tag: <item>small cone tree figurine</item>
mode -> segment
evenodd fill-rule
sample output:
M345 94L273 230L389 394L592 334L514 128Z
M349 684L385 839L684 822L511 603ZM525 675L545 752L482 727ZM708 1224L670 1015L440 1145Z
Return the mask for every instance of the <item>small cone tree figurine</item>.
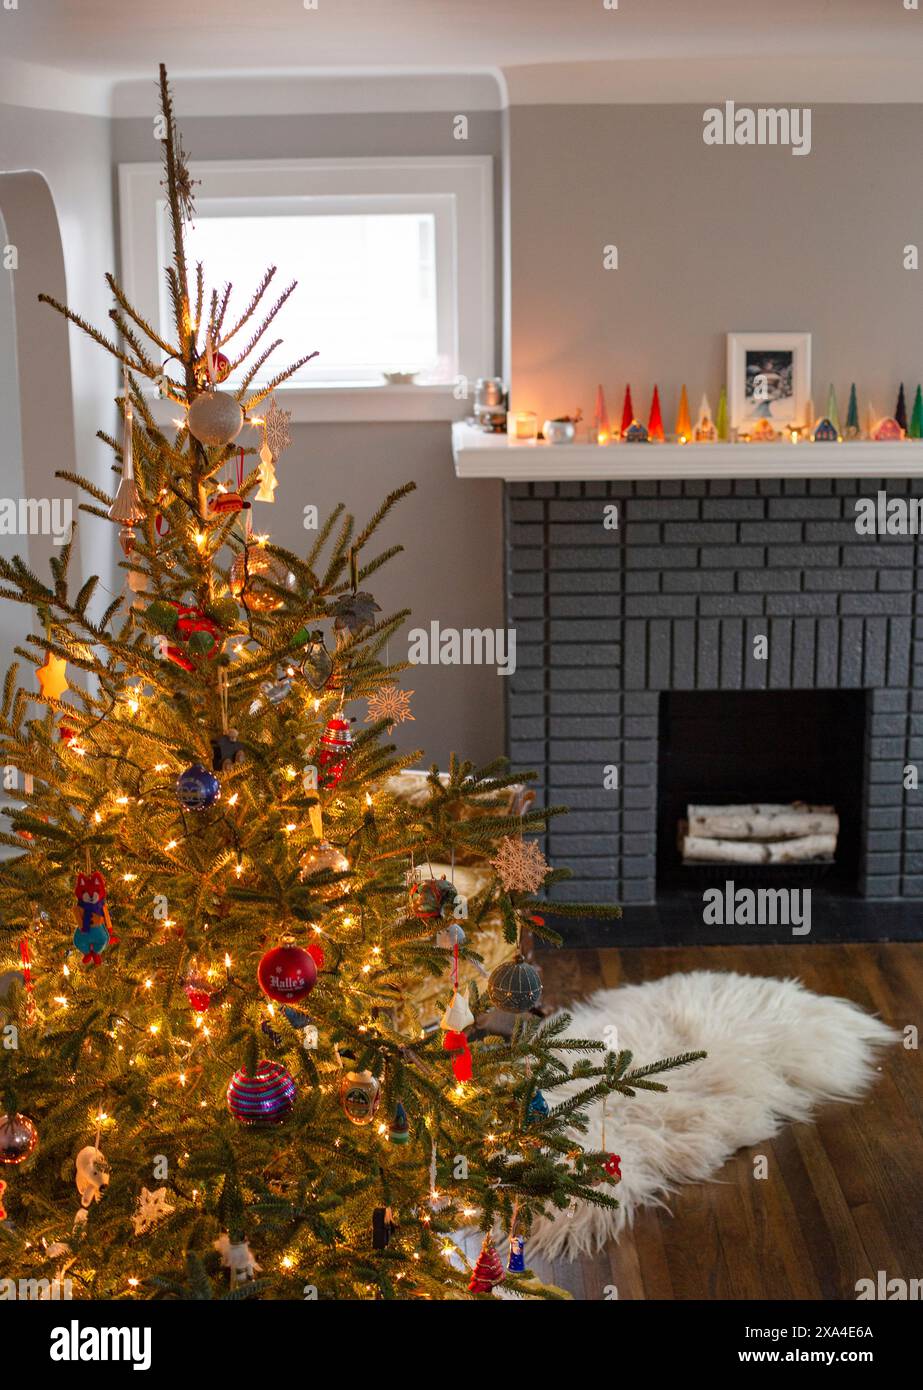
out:
M608 444L611 436L609 418L602 384L597 388L594 418L594 430L596 443L600 445Z
M648 438L654 442L664 442L665 438L658 387L654 384L648 424Z
M851 385L847 411L846 423L844 432L847 439L858 439L861 431L860 425L856 387L853 382Z
M836 431L838 435L841 434L837 400L834 385L831 383L829 387L827 403L826 416Z
M907 411L904 387L903 381L900 385L894 412L894 418L900 426L902 430L906 433L908 428Z
M485 1231L497 1222L526 1234L538 1213L578 1202L617 1205L569 1154L592 1106L693 1058L691 1054L638 1068L597 1040L566 1037L568 1018L524 1018L511 1041L469 1039L463 1018L456 1053L423 1029L421 993L438 978L447 1005L458 955L479 951L480 920L504 920L513 955L523 930L559 941L539 914L546 883L505 886L490 860L512 831L502 795L522 779L501 758L481 768L453 756L421 805L408 806L390 778L422 754L398 755L382 717L349 737L354 707L393 687L402 667L381 659L409 614L383 615L366 586L401 546L376 549L377 528L414 484L394 491L363 527L339 505L303 555L267 544L258 590L234 588L233 568L248 543L239 516L211 505L238 450L184 429L163 434L149 410L148 389L156 381L180 412L211 394L200 369L206 347L241 366L240 385L219 404L237 433L308 358L269 370L265 333L296 286L266 300L274 269L235 307L223 272L187 264L184 228L192 213L191 185L164 68L161 73L165 194L172 242L166 275L173 322L149 325L113 276L115 343L63 305L46 300L126 366L134 418L135 548L120 565L146 582L95 612L95 577L71 593L69 542L51 559L51 582L41 582L21 560L0 553L2 595L39 612L24 619L27 647L88 674L67 691L66 739L57 696L19 687L11 666L0 702L0 761L24 776L26 805L7 806L0 911L7 947L28 937L29 986L4 1002L21 1046L0 1049L0 1098L34 1148L4 1194L3 1267L29 1278L53 1278L63 1258L74 1299L217 1298L227 1291L227 1248L247 1253L247 1297L299 1300L308 1277L322 1300L467 1297L468 1271L447 1267L438 1237L458 1229L472 1210ZM474 848L487 866L476 919L454 954L435 942L442 921L417 918L410 889L415 870ZM73 1164L88 1145L106 1156L112 1182L75 1233ZM535 1086L571 1085L560 1121L545 1120L541 1153L524 1111ZM92 498L87 510L104 517L113 500L95 481L63 475ZM555 903L554 915L619 917L618 906ZM518 816L519 836L541 834L558 807ZM379 1097L392 1115L404 1111L408 1135L370 1122ZM387 1252L374 1249L375 1214L390 1209L395 1221ZM303 653L314 633L328 655L318 683ZM452 1063L467 1048L475 1062L469 1080L456 1082ZM438 1142L448 1196L434 1209ZM245 464L237 493L246 500L260 480ZM465 1180L448 1179L455 1153L467 1157ZM476 1290L496 1282L488 1249ZM130 1235L140 1199L151 1219ZM158 659L166 630L179 656ZM471 984L472 1011L485 1007Z
M468 1290L473 1293L488 1293L507 1276L489 1233L484 1239L480 1252L468 1285Z
M621 418L620 436L623 440L632 423L634 416L630 384L626 385Z
M729 435L727 389L722 385L715 420L716 433L719 441L727 441Z
M679 405L677 413L675 431L678 442L688 442L692 435L692 426L686 387L683 383L681 390Z
M923 439L923 388L918 384L915 396L908 432L909 437L913 439Z

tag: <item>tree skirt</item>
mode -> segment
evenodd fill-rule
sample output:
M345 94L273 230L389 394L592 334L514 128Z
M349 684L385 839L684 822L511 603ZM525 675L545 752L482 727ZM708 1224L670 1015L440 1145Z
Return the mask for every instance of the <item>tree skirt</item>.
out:
M773 1138L787 1122L808 1122L819 1102L855 1100L869 1087L876 1073L876 1049L898 1041L900 1035L851 1001L811 993L797 981L699 971L668 976L656 982L601 991L566 1010L573 1016L569 1036L599 1039L633 1052L635 1065L691 1050L707 1049L708 1057L664 1077L669 1092L609 1098L606 1115L606 1147L621 1156L622 1181L610 1190L621 1203L616 1211L580 1204L575 1211L537 1220L528 1238L528 1254L550 1258L595 1253L604 1243L617 1237L642 1205L659 1205L679 1184L711 1180L735 1151ZM580 1138L584 1148L603 1148L601 1101L590 1113L590 1132ZM566 1098L573 1088L562 1086L546 1093L551 1106Z

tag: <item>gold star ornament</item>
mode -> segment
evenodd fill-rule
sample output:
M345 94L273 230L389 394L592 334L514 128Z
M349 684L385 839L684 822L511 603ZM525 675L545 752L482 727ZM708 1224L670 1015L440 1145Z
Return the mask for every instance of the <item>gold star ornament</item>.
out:
M66 660L55 656L48 651L45 664L37 669L36 673L42 695L47 698L57 700L70 688L66 678Z

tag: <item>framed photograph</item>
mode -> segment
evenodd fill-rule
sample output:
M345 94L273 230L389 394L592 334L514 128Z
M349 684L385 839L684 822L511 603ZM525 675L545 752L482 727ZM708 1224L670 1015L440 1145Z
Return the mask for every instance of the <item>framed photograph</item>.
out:
M805 423L805 413L811 393L811 334L801 332L771 333L750 332L727 334L727 388L730 426L739 430L755 426L761 420L767 420L776 430Z

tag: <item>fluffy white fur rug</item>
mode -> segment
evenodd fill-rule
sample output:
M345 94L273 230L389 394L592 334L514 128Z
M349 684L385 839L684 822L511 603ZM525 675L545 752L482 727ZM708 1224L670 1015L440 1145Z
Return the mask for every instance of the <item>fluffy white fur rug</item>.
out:
M671 975L651 983L601 991L566 1010L573 1016L569 1035L607 1040L606 1028L616 1025L618 1047L632 1050L637 1066L684 1051L707 1049L708 1057L660 1077L669 1093L638 1092L634 1098L611 1097L606 1114L606 1146L621 1156L622 1181L613 1192L622 1204L615 1212L582 1204L576 1212L538 1220L528 1238L529 1252L551 1258L595 1252L606 1241L617 1237L641 1205L658 1204L681 1183L711 1180L735 1150L772 1138L786 1122L809 1120L818 1102L855 1100L875 1078L876 1049L899 1040L899 1034L849 1000L813 994L798 981L701 971ZM602 1105L598 1102L591 1111L589 1133L580 1140L585 1147L602 1148ZM563 1100L574 1088L565 1085L546 1093L550 1105Z

